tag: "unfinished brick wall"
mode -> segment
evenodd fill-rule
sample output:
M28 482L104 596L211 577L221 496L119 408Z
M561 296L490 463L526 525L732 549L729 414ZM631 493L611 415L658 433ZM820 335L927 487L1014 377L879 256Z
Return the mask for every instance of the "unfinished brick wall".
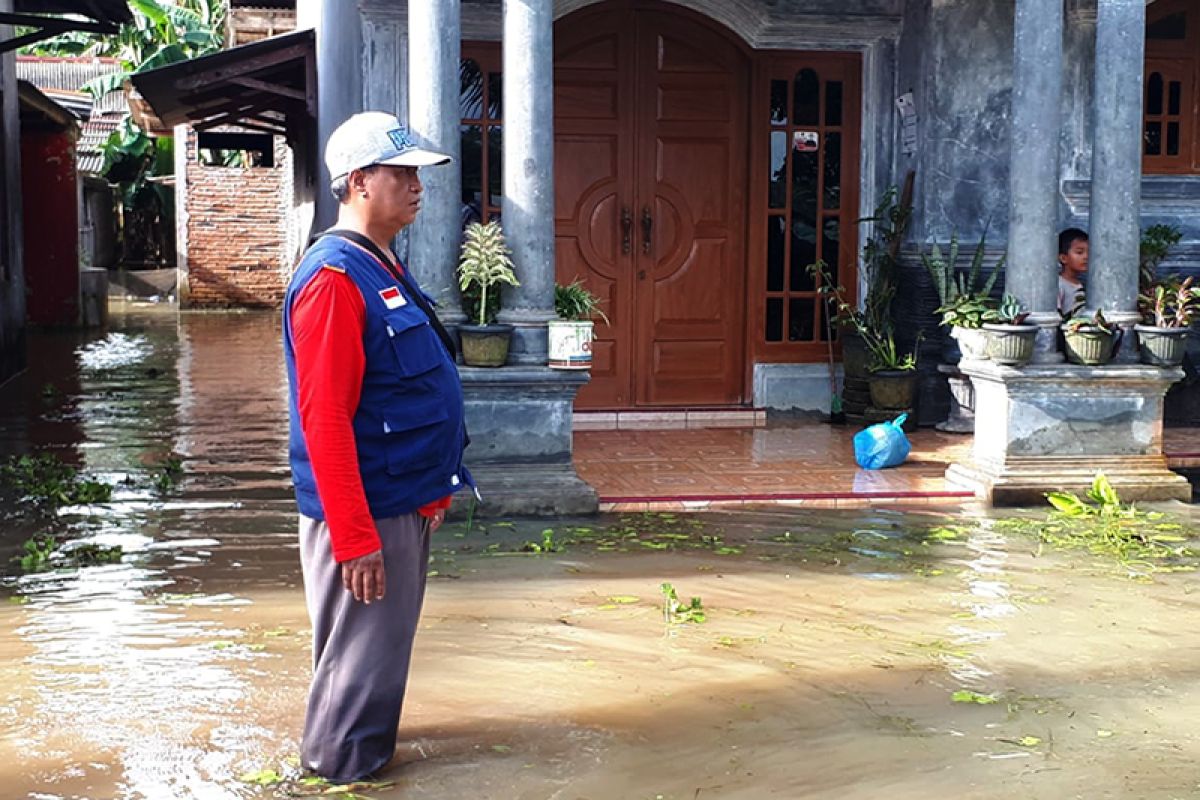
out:
M292 200L292 154L281 136L275 136L275 167L244 167L207 166L197 161L197 137L190 131L187 141L186 198L186 297L180 296L186 307L279 307L283 298L290 271L295 235L291 232Z

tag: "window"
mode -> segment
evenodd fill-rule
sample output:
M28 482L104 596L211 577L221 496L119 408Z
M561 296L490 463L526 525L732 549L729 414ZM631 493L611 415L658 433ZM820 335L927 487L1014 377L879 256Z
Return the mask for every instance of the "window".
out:
M247 168L257 167L266 168L275 167L275 149L274 138L272 134L228 133L218 133L200 132L197 136L197 160L205 166Z
M766 66L760 77L759 115L756 193L760 195L751 229L751 285L758 296L752 331L757 356L770 360L805 360L825 355L831 337L836 339L836 327L829 323L836 309L822 297L820 277L808 268L821 259L831 280L854 291L856 250L858 123L858 59L827 55L804 58L781 58Z
M1143 172L1149 174L1200 174L1200 97L1197 92L1197 71L1200 65L1200 8L1189 0L1160 0L1147 9L1145 78L1144 76Z
M501 200L502 87L500 47L498 43L482 42L463 42L460 64L460 98L463 225L477 221L486 221L499 217Z

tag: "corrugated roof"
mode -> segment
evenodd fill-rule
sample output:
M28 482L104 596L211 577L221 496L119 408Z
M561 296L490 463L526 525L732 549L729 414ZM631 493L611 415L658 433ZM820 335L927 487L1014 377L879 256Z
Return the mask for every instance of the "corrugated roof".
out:
M113 58L75 57L77 58L18 55L16 59L16 72L19 79L25 80L44 90L52 89L74 91L80 91L87 82L102 75L121 72L120 62ZM102 98L98 106L99 110L109 112L127 110L123 92L110 92Z
M79 138L76 146L78 171L85 174L99 175L103 165L102 145L130 112L123 91L110 92L98 103L93 104L90 95L82 90L83 85L98 76L121 71L120 61L110 58L77 57L73 58L18 55L16 59L17 77L34 85L85 120L81 125Z

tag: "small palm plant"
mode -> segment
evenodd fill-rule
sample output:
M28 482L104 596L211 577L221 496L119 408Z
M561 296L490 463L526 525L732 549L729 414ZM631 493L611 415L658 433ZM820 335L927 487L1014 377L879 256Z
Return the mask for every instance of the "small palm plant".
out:
M477 324L481 326L489 324L488 295L490 288L499 284L520 285L514 274L510 251L505 242L503 232L498 222L494 220L486 223L472 223L466 227L459 265L460 289L465 293L473 285L478 287L479 297L476 309Z

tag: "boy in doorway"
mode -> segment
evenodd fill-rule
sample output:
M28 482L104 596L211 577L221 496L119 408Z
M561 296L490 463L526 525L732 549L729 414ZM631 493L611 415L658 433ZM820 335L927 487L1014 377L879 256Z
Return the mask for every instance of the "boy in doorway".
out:
M1060 269L1058 284L1058 309L1061 314L1068 314L1085 300L1085 288L1083 284L1083 278L1088 268L1089 244L1088 233L1078 228L1067 228L1059 234L1058 258Z

